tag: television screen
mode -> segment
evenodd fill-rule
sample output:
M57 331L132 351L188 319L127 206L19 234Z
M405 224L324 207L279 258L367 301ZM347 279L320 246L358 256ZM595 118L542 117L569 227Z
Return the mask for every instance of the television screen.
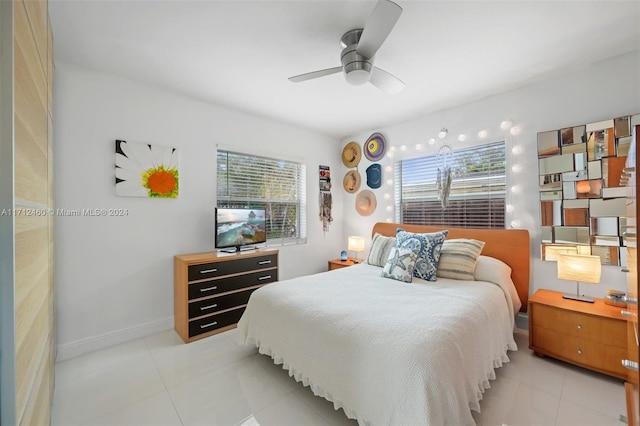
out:
M217 207L215 215L215 248L222 248L235 247L238 249L243 246L257 244L266 242L266 212L264 209L248 208L223 208Z

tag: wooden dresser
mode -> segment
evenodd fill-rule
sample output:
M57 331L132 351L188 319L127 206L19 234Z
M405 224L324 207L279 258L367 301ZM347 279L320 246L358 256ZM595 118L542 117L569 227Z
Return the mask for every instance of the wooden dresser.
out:
M252 292L268 283L278 281L278 250L258 250L256 251L229 254L214 252L178 255L174 257L174 326L176 331L186 343L234 328L242 315Z
M596 299L594 304L562 298L562 293L548 290L538 290L529 300L529 347L540 356L545 355L622 379L626 379L627 373L621 361L626 358L627 348L627 320L621 313L622 308L606 305L602 299Z

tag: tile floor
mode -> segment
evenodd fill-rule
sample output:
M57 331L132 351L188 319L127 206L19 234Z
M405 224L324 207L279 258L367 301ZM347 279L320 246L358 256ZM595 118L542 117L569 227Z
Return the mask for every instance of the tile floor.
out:
M238 346L235 342L236 329L186 345L172 330L85 355L56 364L56 383L52 413L52 425L222 425L264 426L269 425L356 425L355 421L347 419L342 410L335 411L331 403L315 396L267 357L258 354L255 348ZM515 337L521 350L510 353L511 362L496 371L497 378L486 392L481 403L482 413L473 413L478 425L623 425L618 418L625 411L623 382L546 358L540 359L528 350L528 334L518 329Z

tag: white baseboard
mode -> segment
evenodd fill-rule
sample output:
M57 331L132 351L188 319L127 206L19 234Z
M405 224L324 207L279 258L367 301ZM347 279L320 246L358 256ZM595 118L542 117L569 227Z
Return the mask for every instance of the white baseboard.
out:
M529 330L528 323L528 315L529 314L520 312L517 316L515 320L516 326L517 328L525 330Z
M56 345L56 362L65 360L76 357L80 355L109 347L171 329L174 327L174 318L170 317L164 319L150 322L103 334L80 339L73 342Z

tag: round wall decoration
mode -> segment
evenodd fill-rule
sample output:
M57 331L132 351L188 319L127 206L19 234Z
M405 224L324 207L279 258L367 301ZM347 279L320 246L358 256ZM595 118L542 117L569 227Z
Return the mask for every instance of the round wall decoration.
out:
M375 195L372 191L364 190L359 192L356 198L355 205L356 203L356 209L359 214L363 216L368 216L372 214L375 210L377 206L377 201Z
M355 193L359 189L361 182L361 176L357 170L349 170L345 175L343 181L343 186L345 190L349 193Z
M383 157L386 150L386 143L383 135L379 133L373 133L369 138L365 144L364 149L365 157L371 161L378 161Z
M354 142L349 142L344 148L342 154L342 160L345 166L349 168L356 167L361 159L361 149L358 143Z

